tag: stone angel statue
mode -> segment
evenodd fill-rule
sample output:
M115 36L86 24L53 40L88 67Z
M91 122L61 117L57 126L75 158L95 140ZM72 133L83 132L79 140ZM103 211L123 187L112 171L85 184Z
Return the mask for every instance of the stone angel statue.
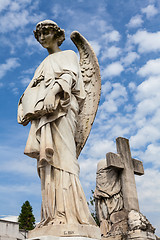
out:
M18 111L18 123L26 126L30 121L31 125L30 130L24 153L30 157L37 159L37 163L38 173L41 180L42 205L41 212L41 221L37 228L50 225L77 224L91 225L96 226L95 222L90 213L79 179L79 165L77 159L88 137L97 109L100 96L101 83L99 67L97 59L92 49L86 39L77 32L72 32L71 37L72 41L76 44L80 54L80 64L75 52L70 50L61 51L59 47L65 39L64 30L58 27L56 23L50 20L45 20L38 23L34 32L35 37L42 46L47 49L49 54L42 62L36 70L33 78L25 91L19 100Z

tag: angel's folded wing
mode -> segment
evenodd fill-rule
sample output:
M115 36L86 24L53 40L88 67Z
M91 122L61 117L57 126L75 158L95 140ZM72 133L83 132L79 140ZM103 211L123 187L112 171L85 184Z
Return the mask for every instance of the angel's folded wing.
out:
M74 42L78 49L80 54L80 66L84 83L85 90L86 92L86 96L85 100L82 105L78 120L77 130L75 139L76 143L77 151L77 159L89 135L92 125L94 121L98 106L100 98L101 86L101 82L100 71L98 61L96 56L92 48L89 43L79 32L75 31L71 33L71 38L73 42Z

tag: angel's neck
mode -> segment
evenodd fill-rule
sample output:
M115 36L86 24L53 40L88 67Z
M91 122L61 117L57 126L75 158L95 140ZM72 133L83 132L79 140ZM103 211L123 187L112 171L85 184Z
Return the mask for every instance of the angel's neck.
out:
M56 45L51 46L53 47L47 48L48 53L51 54L58 52L61 52L61 49Z

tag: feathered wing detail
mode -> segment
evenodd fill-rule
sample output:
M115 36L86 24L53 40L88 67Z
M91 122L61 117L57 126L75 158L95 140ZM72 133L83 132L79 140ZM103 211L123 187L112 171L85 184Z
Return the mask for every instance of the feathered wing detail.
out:
M100 98L101 88L101 82L100 71L98 61L96 56L92 48L89 43L79 32L75 31L71 33L71 39L74 43L78 49L80 54L80 66L84 83L84 85L86 93L86 97L81 107L80 108L80 112L78 120L77 130L75 139L76 143L77 153L77 158L83 148L91 130L92 125L94 121L98 106Z

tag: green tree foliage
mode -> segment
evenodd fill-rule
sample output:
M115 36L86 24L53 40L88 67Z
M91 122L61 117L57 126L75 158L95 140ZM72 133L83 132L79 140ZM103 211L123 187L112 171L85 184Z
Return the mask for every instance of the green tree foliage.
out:
M19 226L20 229L31 230L35 227L35 218L32 212L32 208L29 202L30 201L26 201L22 206L21 208L21 212L18 218Z
M100 226L99 219L98 221L97 215L95 209L95 203L94 192L95 191L91 190L92 196L90 198L89 202L87 202L89 206L91 213L91 214L98 226Z

